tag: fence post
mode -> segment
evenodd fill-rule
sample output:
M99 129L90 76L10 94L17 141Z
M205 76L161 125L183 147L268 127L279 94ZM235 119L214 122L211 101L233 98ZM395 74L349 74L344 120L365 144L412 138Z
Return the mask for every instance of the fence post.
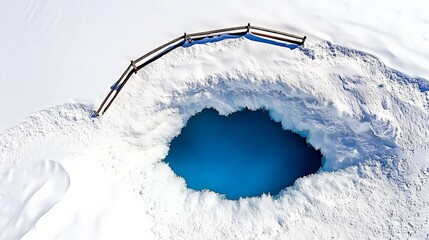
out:
M184 32L184 36L183 37L186 43L188 41L188 37L186 33L187 32Z
M135 75L136 74L138 70L134 60L131 60L131 64L134 70Z

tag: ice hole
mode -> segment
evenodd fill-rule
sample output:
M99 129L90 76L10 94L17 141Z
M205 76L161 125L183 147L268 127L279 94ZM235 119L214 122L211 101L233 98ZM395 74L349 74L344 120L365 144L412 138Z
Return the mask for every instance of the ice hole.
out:
M189 189L200 190L207 189L224 195L228 199L235 200L241 197L251 197L260 196L264 193L274 195L278 194L281 190L294 184L296 179L314 173L321 167L322 155L306 142L306 140L297 134L283 129L280 123L273 121L266 110L251 111L247 109L222 117L215 109L204 109L204 110L190 118L180 135L171 142L169 152L165 160L176 174L184 178Z

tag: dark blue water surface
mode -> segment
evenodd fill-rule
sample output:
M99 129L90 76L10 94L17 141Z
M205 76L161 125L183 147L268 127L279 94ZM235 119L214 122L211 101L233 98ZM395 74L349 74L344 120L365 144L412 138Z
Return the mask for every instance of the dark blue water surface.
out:
M321 154L306 143L305 139L294 133L282 129L281 124L273 121L266 110L251 111L247 109L227 116L220 116L216 110L206 109L190 118L180 135L172 141L168 155L165 160L176 174L186 180L188 188L196 190L208 189L218 193L225 194L227 199L238 199L242 197L259 196L263 193L277 194L286 187L292 185L297 178L316 172L321 166Z

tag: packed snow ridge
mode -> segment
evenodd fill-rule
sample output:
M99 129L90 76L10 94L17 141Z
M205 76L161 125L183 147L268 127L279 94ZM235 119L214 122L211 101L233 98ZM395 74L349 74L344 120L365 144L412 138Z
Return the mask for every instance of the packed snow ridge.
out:
M325 42L295 48L289 45L265 44L252 36L238 37L222 37L223 41L205 41L179 48L145 68L131 78L107 113L100 118L93 119L89 117L95 107L79 104L65 104L38 113L17 126L4 131L0 136L0 163L3 173L0 184L0 239L21 238L40 217L42 212L53 206L63 194L67 199L67 189L77 171L67 171L61 166L63 161L83 159L97 162L140 195L141 204L151 220L142 226L142 234L161 239L258 239L349 238L360 239L363 235L369 238L428 238L429 226L429 150L429 86L427 80L409 77L384 65L374 56ZM252 109L267 108L274 120L281 122L282 126L306 137L308 142L323 153L323 168L315 174L297 180L294 186L284 189L279 195L248 198L231 201L212 191L194 191L187 188L184 179L177 177L163 160L167 154L171 140L178 135L191 116L208 107L214 108L226 116L245 107ZM9 189L12 183L32 181L33 175L56 186L44 190L42 199L37 196L42 183L27 184L25 192ZM60 217L53 207L43 218L46 225ZM44 208L33 212L37 202L42 200ZM58 231L58 235L72 227L67 225Z

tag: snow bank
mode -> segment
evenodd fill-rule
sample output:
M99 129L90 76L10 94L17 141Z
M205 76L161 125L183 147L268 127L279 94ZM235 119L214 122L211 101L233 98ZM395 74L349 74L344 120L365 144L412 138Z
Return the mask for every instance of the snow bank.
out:
M33 227L37 220L59 201L67 190L69 186L69 176L60 163L53 161L44 161L36 163L29 167L25 168L16 167L4 172L0 177L0 211L2 217L0 221L0 239L19 239L29 230Z
M427 148L429 141L428 87L425 80L411 77L387 67L376 58L368 54L324 42L294 49L260 43L258 38L247 36L242 38L208 42L178 49L134 75L107 113L99 119L89 119L93 106L72 104L59 106L36 114L23 123L2 133L0 137L0 162L3 169L29 163L28 159L62 159L70 164L77 158L96 162L140 195L141 203L134 205L144 209L136 213L150 219L136 238L146 235L162 239L242 239L329 238L360 238L364 235L370 238L427 238L429 203L427 192L429 175ZM166 156L170 140L178 134L191 116L206 107L214 107L222 114L229 114L244 107L255 109L262 107L269 109L273 119L281 122L284 127L307 137L308 141L324 154L324 165L318 173L299 179L295 185L286 189L276 196L266 196L230 201L211 191L198 192L188 189L184 180L176 176L162 160ZM69 224L62 231L72 228L75 233L82 231L78 238L98 238L82 226ZM60 208L53 208L39 222L52 222L65 214ZM107 225L94 227L98 231L105 231L135 215L129 214ZM49 224L42 224L30 232L27 239L37 238L39 232L48 232ZM79 169L69 168L68 173L73 184L73 178L79 178ZM97 212L90 216L103 216Z
M0 108L4 113L0 119L0 130L13 126L34 112L56 105L68 102L89 102L98 105L108 88L120 75L130 60L185 32L193 32L246 24L250 23L309 36L308 41L316 41L327 40L340 45L374 54L389 66L415 77L429 78L429 60L427 47L429 43L429 26L429 1L417 0L403 1L399 0L383 1L362 0L358 1L340 0L318 1L276 0L268 2L256 0L236 1L211 1L197 2L188 0L174 2L139 0L90 2L82 0L73 1L24 0L2 0L0 4L0 67Z

